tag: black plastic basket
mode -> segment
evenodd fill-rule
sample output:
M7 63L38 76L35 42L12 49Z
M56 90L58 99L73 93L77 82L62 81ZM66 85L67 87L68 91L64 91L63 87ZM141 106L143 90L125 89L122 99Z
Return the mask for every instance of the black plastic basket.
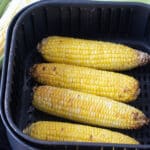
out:
M143 51L150 52L150 6L142 3L97 2L93 1L54 1L43 1L35 4L29 7L22 12L14 25L12 37L10 43L10 47L6 46L5 60L3 70L5 73L2 78L2 94L1 98L2 118L8 132L8 137L12 136L16 139L31 147L42 149L74 149L91 149L96 150L102 148L119 150L125 148L132 149L150 149L150 125L144 127L138 130L116 130L125 133L135 138L142 143L139 145L121 145L117 144L91 143L67 142L50 142L33 139L22 133L22 129L26 127L29 124L38 120L57 120L70 122L70 121L53 116L47 115L34 109L31 103L32 99L31 92L32 94L32 89L36 84L30 76L29 73L29 68L34 64L38 62L44 62L38 53L36 47L37 43L42 39L50 35L57 35L70 36L89 39L95 39L107 41L111 41L119 43L123 43ZM142 110L146 115L150 117L150 105L149 101L150 95L149 88L150 90L150 67L148 64L147 66L138 68L124 73L132 75L140 81L141 89L141 94L136 102L130 104ZM14 147L11 140L11 144L16 150L16 144ZM18 146L22 146L21 145L18 141Z
M2 76L0 92L0 112L1 118L7 130L7 133L4 131L1 132L1 138L3 139L0 139L1 140L1 144L0 149L3 150L10 150L10 146L9 144L10 143L13 149L22 149L24 150L31 149L35 148L32 146L32 147L23 141L19 139L11 129L8 124L5 117L4 110L4 103L3 99L5 94L5 84L7 76L8 64L9 60L8 59L10 48L11 47L12 35L13 29L17 20L20 15L27 7L23 9L13 18L13 19L10 24L9 28L7 32L7 39L5 48L5 54L3 54L7 57L4 57L3 65L2 70ZM7 140L4 134L4 133L7 134L8 140L9 138L9 143L8 142L7 144ZM2 126L1 130L5 130L4 129ZM0 125L3 126L2 124ZM30 7L29 5L28 7ZM0 121L1 123L1 119Z

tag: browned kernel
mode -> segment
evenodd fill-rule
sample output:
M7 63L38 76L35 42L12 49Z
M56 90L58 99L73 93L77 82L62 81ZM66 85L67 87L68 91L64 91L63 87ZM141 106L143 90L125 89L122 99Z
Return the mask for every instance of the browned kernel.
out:
M125 93L129 92L131 90L128 88L126 88L122 91Z
M54 65L53 70L54 71L56 71L56 67Z
M42 68L42 69L44 72L46 68L45 67L44 65Z
M78 95L77 98L80 98L82 96Z
M139 113L137 112L132 112L133 119L135 120L139 119L138 118Z

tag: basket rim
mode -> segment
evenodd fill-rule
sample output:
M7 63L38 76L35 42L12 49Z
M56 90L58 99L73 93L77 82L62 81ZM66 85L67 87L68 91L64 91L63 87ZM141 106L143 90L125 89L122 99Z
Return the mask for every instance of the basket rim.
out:
M123 2L113 1L115 2L109 1L83 1L85 0L80 1L76 0L75 1L67 0L69 1L62 0L61 2L58 0L53 0L49 1L45 0L46 1L40 1L33 4L23 9L17 17L16 16L15 24L11 23L12 26L9 27L9 31L7 35L7 40L11 35L12 39L11 37L11 40L7 42L5 49L5 54L2 72L3 72L2 79L1 89L1 98L0 96L1 102L1 114L2 120L7 130L11 130L13 134L14 134L23 140L24 140L32 145L48 146L52 145L56 145L79 146L96 146L115 147L135 148L150 148L150 144L144 144L146 145L138 144L140 145L121 144L117 144L101 143L97 143L77 142L55 142L43 141L35 139L32 138L27 135L26 135L16 126L11 117L7 106L8 106L9 103L7 99L7 94L10 90L9 85L10 80L11 82L11 74L7 74L8 71L9 73L11 69L10 62L12 58L11 52L13 52L14 46L14 42L13 42L16 37L16 32L19 25L25 16L30 12L36 8L40 7L43 5L47 4L55 6L66 5L81 6L86 4L87 6L91 4L98 5L109 5L111 4L113 6L117 5L117 6L121 5L139 7L149 8L150 10L150 5L148 4L137 2ZM10 32L13 28L12 35L12 36ZM6 57L8 57L9 55L9 59L7 61ZM10 45L10 52L9 50L9 46L7 45ZM5 67L9 66L8 67L8 68Z

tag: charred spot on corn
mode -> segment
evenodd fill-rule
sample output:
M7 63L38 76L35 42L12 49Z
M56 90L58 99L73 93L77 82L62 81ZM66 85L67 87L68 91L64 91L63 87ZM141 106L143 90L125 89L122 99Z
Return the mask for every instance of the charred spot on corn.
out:
M56 71L56 66L54 66L53 69L53 71Z
M46 68L45 67L44 65L42 68L42 69L44 72Z
M132 129L138 129L142 127L144 125L142 124L148 125L150 120L149 118L148 118L144 115L139 112L133 112L132 111L131 116L136 122L137 120L137 126L136 126Z
M142 66L148 64L146 63L150 63L150 55L148 53L142 52L137 51L138 57L139 62L138 60L139 64L139 66Z

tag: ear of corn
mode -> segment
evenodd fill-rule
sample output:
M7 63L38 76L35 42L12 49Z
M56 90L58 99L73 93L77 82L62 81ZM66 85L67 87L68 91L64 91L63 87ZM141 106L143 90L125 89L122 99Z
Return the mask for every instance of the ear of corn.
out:
M114 132L109 130L98 128L82 125L68 123L47 121L40 121L32 124L24 130L24 133L32 137L40 140L55 141L64 141L83 142L97 142L108 143L127 144L139 144L139 142L132 138L126 135L122 134L118 132Z
M40 64L34 65L34 66L31 70L32 76L40 83L54 86L67 88L89 93L97 95L111 98L118 101L128 102L136 99L139 93L139 85L137 80L136 80L132 77L125 75L122 74L105 71L97 70L84 67L75 66L63 64L59 64L51 63L46 64L42 63L44 64Z
M118 102L114 101L110 99L89 94L79 92L70 90L68 89L59 88L48 86L40 86L34 89L33 102L32 102L35 107L40 110L44 112L68 119L73 120L84 123L107 127L111 127L125 129L134 129L139 128L145 124L148 123L148 120L144 114L139 110L135 108L125 104Z
M0 56L2 56L3 52L6 39L6 35L8 27L12 19L17 13L20 10L26 6L38 0L11 0L8 5L8 6L0 19Z
M48 61L49 62L53 62L71 64L96 68L106 70L126 70L130 69L147 64L150 60L150 56L146 53L142 52L139 51L124 45L108 42L96 41L79 39L66 37L54 36L50 36L50 37L43 39L41 43L39 45L38 43L38 48L44 59Z

